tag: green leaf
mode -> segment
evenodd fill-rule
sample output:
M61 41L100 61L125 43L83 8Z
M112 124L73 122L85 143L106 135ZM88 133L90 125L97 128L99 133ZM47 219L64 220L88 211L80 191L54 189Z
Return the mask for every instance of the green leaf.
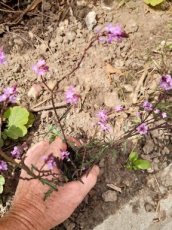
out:
M144 0L145 3L152 6L156 6L164 2L164 0Z
M0 185L4 185L5 183L5 179L1 174L0 176Z
M4 130L5 135L12 139L16 139L15 140L19 138L20 137L22 137L26 135L27 133L27 128L25 126L21 126L17 127L13 125L11 126L7 129Z
M135 152L132 151L129 156L129 161L135 162L138 158L138 154L139 153Z
M139 159L139 160L134 161L134 166L138 169L142 169L143 170L151 168L151 163L147 160L143 160Z
M20 126L26 125L28 123L29 117L29 113L26 108L24 108L20 106L13 106L15 107L10 107L9 110L8 108L4 114L4 117L8 119L8 126L12 126L13 125L17 127Z
M28 112L27 109L20 106L13 106L15 107L11 107L6 110L3 116L4 116L4 118L8 119L8 125L7 129L4 130L4 134L8 137L12 139L17 139L26 135L27 133L27 128L31 126L34 120L33 115Z
M3 192L3 186L0 185L0 194L4 193Z

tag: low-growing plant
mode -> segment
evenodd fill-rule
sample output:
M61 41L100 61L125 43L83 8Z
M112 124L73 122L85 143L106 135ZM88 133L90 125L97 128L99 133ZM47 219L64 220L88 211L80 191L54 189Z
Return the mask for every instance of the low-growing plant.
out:
M80 66L87 52L93 45L96 41L105 46L114 42L119 42L123 39L128 37L127 33L118 25L116 26L109 24L104 27L96 29L96 34L85 49L81 57L74 68L57 82L53 89L49 87L45 74L49 71L49 67L44 59L40 59L32 68L36 75L40 76L42 83L51 96L52 107L55 115L56 126L50 126L47 134L51 143L59 135L67 145L67 151L60 151L61 157L55 157L53 153L43 159L42 167L38 168L33 164L30 169L25 163L25 157L23 154L25 150L25 144L17 145L17 141L25 136L32 125L34 120L33 115L25 108L17 104L17 86L5 88L0 96L1 113L1 139L1 145L6 145L6 140L11 139L15 145L10 153L6 153L0 149L0 156L4 159L0 161L0 173L5 175L9 164L17 168L24 169L30 175L31 179L37 179L49 186L49 190L45 194L45 199L55 190L57 190L57 186L72 180L81 180L82 175L89 172L92 166L97 163L108 154L114 154L121 149L121 145L133 137L141 138L146 136L153 130L157 129L168 130L172 131L170 108L166 106L162 108L162 105L166 105L169 101L170 95L172 88L172 76L165 72L161 77L159 88L150 98L149 100L145 100L138 104L132 105L138 113L134 115L129 112L129 107L122 105L118 105L113 108L102 108L94 115L98 118L95 124L95 134L89 138L81 145L74 145L66 135L64 125L62 122L63 116L60 117L55 105L55 98L56 90L59 85L59 82L69 78ZM78 104L82 99L79 93L74 86L69 86L64 95L67 111L71 109L75 110ZM125 127L123 134L118 138L110 137L110 134L113 129L113 125L122 113L130 114L129 119L129 126ZM137 152L132 152L129 157L127 164L127 168L136 170L141 169L146 169L150 167L150 162L138 158ZM0 51L0 64L5 64L6 58L2 49ZM61 174L60 180L57 174L53 173L53 167L59 167ZM97 132L102 133L102 138L97 136ZM42 170L46 163L48 170Z
M147 160L140 159L138 154L139 153L132 151L129 156L126 167L131 170L145 170L151 168L151 163Z

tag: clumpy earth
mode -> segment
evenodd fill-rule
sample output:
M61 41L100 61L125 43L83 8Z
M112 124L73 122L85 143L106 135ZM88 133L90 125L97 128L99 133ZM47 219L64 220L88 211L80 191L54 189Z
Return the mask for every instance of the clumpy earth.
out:
M7 63L0 70L0 90L7 86L16 84L19 92L19 103L34 112L36 119L33 127L25 139L29 144L33 144L42 139L50 124L56 124L55 117L50 100L50 96L41 83L41 79L33 73L32 66L41 57L45 58L50 70L46 76L49 86L51 87L77 65L91 39L95 34L95 26L102 26L108 23L119 24L124 28L129 37L120 42L109 44L102 44L97 42L87 51L79 68L69 77L61 81L56 92L56 101L58 105L64 103L64 92L70 85L74 85L81 96L81 102L78 107L69 111L63 120L66 134L85 140L94 135L97 111L102 108L112 108L116 105L122 104L129 108L145 99L148 99L157 88L164 65L169 72L172 68L171 59L171 4L167 3L156 9L151 8L144 4L142 0L118 1L102 1L73 1L69 4L62 1L58 4L54 1L44 1L43 8L39 3L24 15L7 13L3 12L0 18L0 45L7 55ZM137 143L137 149L141 157L152 161L152 171L128 171L125 166L128 156L136 142L127 140L121 151L112 156L108 156L99 163L101 173L96 186L85 199L72 216L66 221L55 229L77 230L81 229L88 230L92 229L109 215L119 211L129 200L138 194L140 190L146 187L150 190L150 200L144 202L152 205L154 211L162 197L169 192L172 185L168 183L164 184L162 179L164 175L161 171L171 163L172 140L170 132L154 130L141 142ZM10 179L6 185L2 200L1 215L9 208L11 198L14 193L18 178L14 178L13 183ZM120 137L128 123L127 119L128 115L124 112L118 117L113 132L109 134L114 138ZM34 84L39 86L39 96L32 97L28 94ZM92 12L96 19L90 24L91 18L87 15ZM58 109L58 114L62 116L67 108ZM133 212L137 212L139 204L133 203ZM159 189L149 182L156 179ZM166 176L167 181L171 179L169 171ZM137 112L133 109L129 112L133 115ZM22 5L21 12L26 8ZM101 133L97 133L100 138Z

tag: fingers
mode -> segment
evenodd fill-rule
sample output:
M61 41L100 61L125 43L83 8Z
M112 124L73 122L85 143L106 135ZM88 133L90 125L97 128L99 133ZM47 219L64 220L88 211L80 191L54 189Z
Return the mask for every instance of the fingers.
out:
M98 166L95 165L91 170L88 175L84 175L81 179L84 184L83 185L80 181L79 184L80 182L81 191L84 197L85 197L88 192L94 187L97 181L97 178L99 174L99 170L100 171Z
M28 150L26 154L26 158L25 162L29 167L32 164L36 164L40 159L41 156L44 155L47 150L48 150L49 146L49 142L47 141L42 141L36 144Z
M57 137L50 145L50 146L47 152L45 153L48 155L52 153L55 157L61 157L60 152L60 150L66 150L67 148L66 144L64 143L60 137Z
M81 178L82 182L78 181L68 183L69 187L71 187L72 192L75 193L75 199L77 199L78 206L87 194L95 185L97 181L97 178L99 174L99 170L100 171L98 166L93 166L93 167L89 173L88 175L85 175Z
M80 141L79 141L73 137L67 137L67 140L72 143L76 146L78 147L82 145L81 144Z

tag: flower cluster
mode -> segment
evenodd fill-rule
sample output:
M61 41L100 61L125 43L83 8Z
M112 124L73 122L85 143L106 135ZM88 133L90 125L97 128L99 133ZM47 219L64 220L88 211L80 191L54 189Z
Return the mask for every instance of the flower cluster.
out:
M152 103L148 102L149 101L144 101L143 106L144 110L147 111L152 111L153 110L153 106Z
M69 158L70 152L62 150L61 151L61 158L62 160L66 159L69 160Z
M5 64L6 61L5 54L2 48L0 48L0 64Z
M170 75L163 75L161 78L160 83L160 87L166 91L171 90L172 90L172 76Z
M70 86L65 93L65 97L66 101L67 104L76 105L78 102L80 96L76 93L75 87L71 86Z
M2 171L6 171L8 168L7 163L5 161L1 160L0 161L0 173Z
M2 102L6 101L12 103L16 103L17 97L17 93L16 86L12 86L14 87L8 87L3 90L3 94L0 95L0 102Z
M47 156L44 156L43 158L44 162L47 166L49 170L51 170L55 167L56 167L55 157L54 157L52 153Z
M108 122L108 115L106 110L100 110L97 114L98 120L99 118L98 124L99 126L102 130L103 131L105 132L109 130L110 127L109 126L107 122Z
M109 24L106 26L105 27L103 31L103 35L99 37L99 41L102 42L112 43L114 41L121 41L123 37L124 38L128 36L127 35L125 31L124 31L120 25L115 25L115 26L111 24Z
M143 123L139 125L136 129L139 134L143 135L147 134L148 130L148 126L144 123Z
M18 159L20 158L23 153L23 147L21 146L15 146L11 152L12 157Z
M32 69L38 76L42 76L45 75L46 72L48 72L49 68L46 64L46 61L43 59L42 59L38 60L38 62L34 65L33 65Z

